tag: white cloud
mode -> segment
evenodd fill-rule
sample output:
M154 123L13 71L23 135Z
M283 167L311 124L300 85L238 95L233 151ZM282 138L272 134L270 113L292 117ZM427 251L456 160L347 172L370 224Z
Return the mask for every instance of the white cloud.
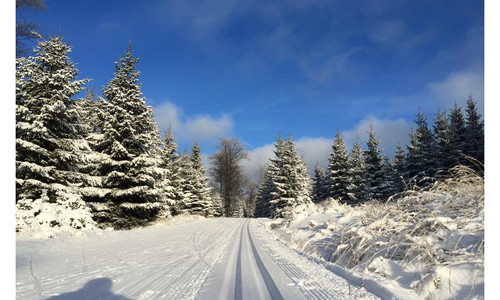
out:
M183 135L195 140L203 140L210 139L227 136L231 134L233 127L233 121L231 117L227 115L223 114L218 120L208 115L199 115L191 118L186 121L181 131Z
M196 141L200 142L201 141L214 140L218 138L231 135L234 125L232 118L229 115L223 114L218 119L206 114L202 114L193 116L185 116L181 108L171 102L167 101L154 108L154 114L161 131L164 132L170 124L178 140L192 143Z
M181 125L180 119L182 114L182 110L174 104L170 102L165 102L160 105L153 108L154 114L158 125L162 131L165 131L170 125L175 132Z
M444 80L437 82L432 82L427 85L427 89L441 107L445 109L451 108L454 104L456 102L458 106L465 106L466 99L470 92L473 96L473 97L478 103L478 110L483 113L484 109L484 77L481 72L467 71L462 72L454 72L447 76Z

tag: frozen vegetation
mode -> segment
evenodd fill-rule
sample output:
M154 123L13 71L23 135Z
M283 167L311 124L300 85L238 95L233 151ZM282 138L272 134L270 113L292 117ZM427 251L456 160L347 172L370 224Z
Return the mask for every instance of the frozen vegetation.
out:
M374 201L355 206L345 205L331 199L319 204L309 204L296 207L293 211L291 219L267 221L267 228L271 235L290 247L322 264L328 269L354 281L362 281L369 291L373 288L387 290L386 298L415 299L483 299L484 291L484 191L483 178L469 168L458 167L453 170L454 176L434 183L428 188L405 192L400 199L392 199L385 203Z

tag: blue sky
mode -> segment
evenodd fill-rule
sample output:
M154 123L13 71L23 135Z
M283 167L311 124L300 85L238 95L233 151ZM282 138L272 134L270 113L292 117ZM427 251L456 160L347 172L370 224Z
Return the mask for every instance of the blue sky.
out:
M390 155L397 143L407 144L409 128L419 106L431 122L438 107L448 109L456 102L461 106L470 91L483 111L484 61L484 7L482 1L389 1L379 0L342 1L304 0L282 1L187 0L177 1L60 1L46 0L48 8L45 12L24 13L25 17L40 23L42 34L62 34L73 47L72 59L77 63L81 77L93 79L93 85L98 93L113 75L115 61L123 55L130 39L137 56L141 59L137 67L141 72L142 90L149 104L153 105L161 129L172 123L181 148L188 147L197 139L206 155L213 152L217 137L238 137L252 154L248 166L264 163L278 134L292 135L309 165L325 162L335 131L340 130L349 145L358 138L364 143L368 126L372 122L385 150Z

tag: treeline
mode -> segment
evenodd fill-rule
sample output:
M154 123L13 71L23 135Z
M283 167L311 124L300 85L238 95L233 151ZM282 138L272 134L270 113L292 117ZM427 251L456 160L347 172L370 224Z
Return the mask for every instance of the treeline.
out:
M447 176L447 171L457 165L465 165L482 172L484 165L484 124L475 102L469 94L466 103L465 111L456 105L448 113L438 110L431 128L423 113L419 110L414 121L416 126L410 132L410 144L404 148L399 144L395 150L394 155L390 158L384 155L379 147L380 141L371 125L365 150L357 140L349 153L340 133L336 133L329 158L329 162L326 171L316 164L313 179L305 170L305 165L295 149L291 137L285 143L280 136L275 144L274 156L269 162L265 173L260 182L256 202L255 216L260 217L288 217L295 206L312 200L317 203L329 198L352 205L371 200L386 200L391 196L396 195L411 187L428 185L438 176Z
M130 44L125 54L116 64L114 76L103 89L103 97L98 97L88 88L85 97L75 99L89 79L77 80L78 71L68 55L72 49L59 36L45 40L41 38L32 56L16 59L16 175L17 231L28 230L34 226L83 228L97 223L100 227L129 228L145 224L156 219L185 212L207 216L217 216L221 214L220 198L210 190L201 160L200 147L195 143L190 153L179 154L174 136L170 128L162 140L152 111L141 91L139 72L135 69L138 59L133 56Z

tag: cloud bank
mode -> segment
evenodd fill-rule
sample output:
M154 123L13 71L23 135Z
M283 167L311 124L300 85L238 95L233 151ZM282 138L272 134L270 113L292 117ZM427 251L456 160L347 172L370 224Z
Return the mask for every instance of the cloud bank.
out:
M159 125L161 132L165 132L170 125L178 141L190 143L215 140L222 137L231 135L234 127L234 123L230 115L222 114L219 119L207 114L200 114L192 116L186 116L180 107L171 102L165 102L154 108L154 114L158 125Z

